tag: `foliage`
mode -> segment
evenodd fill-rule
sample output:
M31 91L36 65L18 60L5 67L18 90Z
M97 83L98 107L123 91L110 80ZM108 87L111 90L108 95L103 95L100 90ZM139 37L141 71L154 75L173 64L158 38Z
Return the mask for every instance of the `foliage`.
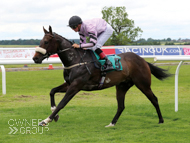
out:
M167 38L167 41L171 41L171 38Z
M149 41L145 42L147 41L141 42L137 41L132 44L133 45L161 45L161 42L159 41L151 41L147 42Z
M148 38L147 40L143 38L138 39L140 40L135 41L133 45L190 45L190 39L177 39L179 40L172 39L171 41L171 38L158 39Z
M17 40L0 40L0 45L39 45L41 40L37 39L27 39L29 40L25 39L19 39ZM73 42L79 43L79 39L70 39L70 41L75 41Z
M165 45L176 45L172 42L166 42Z
M186 43L183 44L185 45L190 45L190 42L186 42Z
M39 45L40 41L41 40L36 39L32 39L26 40L19 39L17 40L2 40L0 41L0 45Z
M123 5L123 7L104 7L102 10L103 17L102 18L108 22L112 27L114 30L113 34L110 38L106 44L107 45L129 45L133 41L140 35L138 34L144 32L138 27L135 28L134 24L134 20L128 19L128 15L126 11L126 9Z

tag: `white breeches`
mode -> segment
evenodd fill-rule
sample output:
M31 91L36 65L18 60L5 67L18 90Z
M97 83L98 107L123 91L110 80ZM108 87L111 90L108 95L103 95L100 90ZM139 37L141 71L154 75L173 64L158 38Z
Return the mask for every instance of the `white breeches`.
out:
M113 28L108 24L107 23L107 27L105 31L103 32L98 36L96 45L93 47L89 49L92 49L94 52L97 48L101 48L110 37L111 36L113 32Z

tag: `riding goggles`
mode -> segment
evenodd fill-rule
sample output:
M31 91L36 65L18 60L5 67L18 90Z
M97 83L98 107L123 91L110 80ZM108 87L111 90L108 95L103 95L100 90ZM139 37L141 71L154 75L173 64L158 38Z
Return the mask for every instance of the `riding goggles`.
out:
M73 29L75 29L79 26L77 25L73 26L69 26Z

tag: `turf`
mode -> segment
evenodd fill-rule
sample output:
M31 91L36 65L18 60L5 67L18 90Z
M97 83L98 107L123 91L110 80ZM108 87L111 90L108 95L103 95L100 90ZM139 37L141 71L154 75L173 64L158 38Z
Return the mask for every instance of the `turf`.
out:
M115 97L115 87L104 90L91 92L81 91L70 101L66 107L59 112L60 119L57 123L53 122L45 127L41 127L37 126L39 120L47 118L51 114L50 105L49 93L52 88L63 83L64 79L62 78L63 70L57 70L32 71L10 72L6 72L7 94L0 96L0 113L1 117L0 128L0 142L4 143L37 142L57 142L75 143L96 142L101 143L140 142L138 143L147 142L165 143L176 142L190 142L190 122L189 117L190 110L189 103L190 99L189 95L190 91L189 86L190 77L188 72L190 69L189 65L183 65L180 70L179 77L179 112L174 112L174 76L164 81L160 81L152 76L152 89L154 93L158 98L163 117L165 121L164 124L158 124L158 118L155 110L151 103L148 100L135 86L130 89L126 95L125 108L115 127L105 128L104 126L110 123L117 110L117 105ZM64 94L62 93L57 93L55 97L57 104L63 98ZM170 66L170 72L174 74L177 66ZM162 68L168 68L168 66L162 66ZM14 129L13 133L10 129Z

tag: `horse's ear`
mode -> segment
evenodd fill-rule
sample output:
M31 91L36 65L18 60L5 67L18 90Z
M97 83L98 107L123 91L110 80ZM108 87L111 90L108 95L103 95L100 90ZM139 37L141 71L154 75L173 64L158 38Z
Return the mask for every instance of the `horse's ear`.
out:
M44 33L47 34L48 32L43 26Z
M51 35L53 35L51 26L49 26L49 31Z

